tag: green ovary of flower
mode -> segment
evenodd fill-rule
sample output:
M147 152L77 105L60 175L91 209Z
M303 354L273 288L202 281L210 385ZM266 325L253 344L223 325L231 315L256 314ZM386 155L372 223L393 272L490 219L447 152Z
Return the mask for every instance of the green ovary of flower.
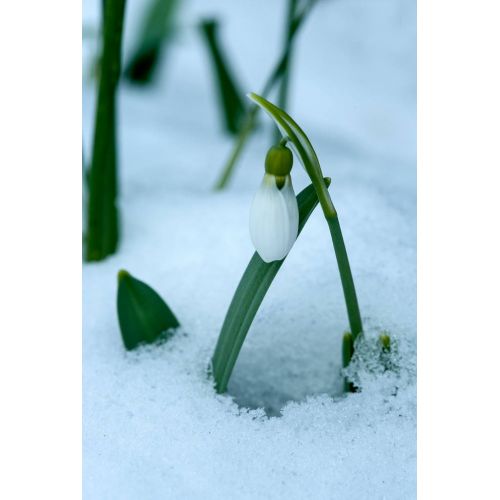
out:
M270 148L266 156L265 163L265 169L266 173L279 177L285 177L290 174L293 164L293 156L290 149L282 145L278 145Z

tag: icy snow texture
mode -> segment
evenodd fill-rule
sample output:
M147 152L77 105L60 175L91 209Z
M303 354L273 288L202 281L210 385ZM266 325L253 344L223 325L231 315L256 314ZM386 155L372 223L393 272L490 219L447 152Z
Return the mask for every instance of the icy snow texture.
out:
M182 26L176 45L167 52L156 87L145 91L125 86L121 88L119 114L122 238L119 253L100 264L84 265L84 499L343 499L410 499L415 497L415 333L415 2L407 0L344 0L319 2L301 34L294 64L290 111L313 141L325 174L332 177L331 193L340 216L368 336L352 369L364 391L341 397L340 354L342 332L348 327L338 274L327 227L319 209L313 214L269 291L246 340L226 396L217 396L204 375L231 297L253 251L248 231L249 206L262 177L270 130L263 126L244 154L230 189L219 195L209 191L233 141L221 135L208 62L193 24L200 16L221 13L224 23L221 35L245 91L259 91L278 52L282 36L279 20L285 3L244 0L183 3ZM174 310L185 330L163 346L126 354L122 346L115 311L116 273L122 267L154 287ZM397 372L384 372L370 354L382 329L399 339L393 361ZM88 158L94 107L93 85L84 86L84 142ZM125 55L130 51L143 1L127 5ZM297 193L309 183L297 161L292 173ZM84 21L95 22L100 2L92 1L84 4ZM92 43L85 43L84 68L88 70Z

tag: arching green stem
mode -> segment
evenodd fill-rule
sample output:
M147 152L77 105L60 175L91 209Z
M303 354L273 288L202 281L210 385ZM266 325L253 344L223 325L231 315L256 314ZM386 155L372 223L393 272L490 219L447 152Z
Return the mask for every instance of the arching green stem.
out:
M282 136L286 138L295 151L309 176L316 191L319 201L328 224L336 257L342 285L351 332L354 340L362 331L362 322L352 274L337 212L334 206L324 179L317 156L307 136L294 120L285 112L259 95L251 93L247 96L265 111L273 119L280 130Z

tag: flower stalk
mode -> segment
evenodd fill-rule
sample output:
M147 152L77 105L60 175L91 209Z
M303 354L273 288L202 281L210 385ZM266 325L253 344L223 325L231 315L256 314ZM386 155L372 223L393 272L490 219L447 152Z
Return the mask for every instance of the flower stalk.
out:
M293 119L287 113L257 94L251 93L247 96L259 106L263 108L275 122L283 136L294 149L310 178L315 189L326 220L329 228L339 270L346 306L350 329L354 342L363 329L356 292L349 261L337 213L324 180L318 158L307 136Z
M329 228L340 274L349 323L351 331L344 335L342 347L342 363L345 368L350 362L354 353L355 340L361 334L363 329L354 283L337 213L328 191L330 178L323 178L321 168L315 152L307 136L292 118L285 112L259 95L251 93L247 96L258 106L265 110L275 122L283 136L279 144L271 148L266 158L266 173L279 191L279 178L288 179L293 163L293 156L285 145L290 145L295 151L313 183L298 195L297 200L299 214L298 231L299 234L318 201L321 206ZM286 201L273 193L273 201L266 204L264 212L269 215L270 222L259 216L258 224L253 224L251 215L250 231L257 250L246 270L234 295L220 333L210 367L217 392L225 392L233 369L242 346L255 315L267 291L293 243L283 251L285 237L291 234L289 230L293 218L285 209ZM268 252L269 248L280 254L271 259L264 259L258 254ZM346 380L345 391L354 391L355 387ZM256 242L254 233L261 231L262 239Z

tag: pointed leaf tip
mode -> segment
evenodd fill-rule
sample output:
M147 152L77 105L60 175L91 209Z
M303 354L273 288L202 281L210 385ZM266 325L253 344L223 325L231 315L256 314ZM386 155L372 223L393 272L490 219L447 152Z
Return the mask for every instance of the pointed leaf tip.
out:
M144 343L153 343L162 338L168 338L170 330L178 328L180 325L176 317L158 293L145 283L133 277L126 270L121 270L118 275L117 310L120 329L126 349L131 350Z
M118 280L119 282L124 279L130 276L130 274L125 270L123 269L118 272Z

